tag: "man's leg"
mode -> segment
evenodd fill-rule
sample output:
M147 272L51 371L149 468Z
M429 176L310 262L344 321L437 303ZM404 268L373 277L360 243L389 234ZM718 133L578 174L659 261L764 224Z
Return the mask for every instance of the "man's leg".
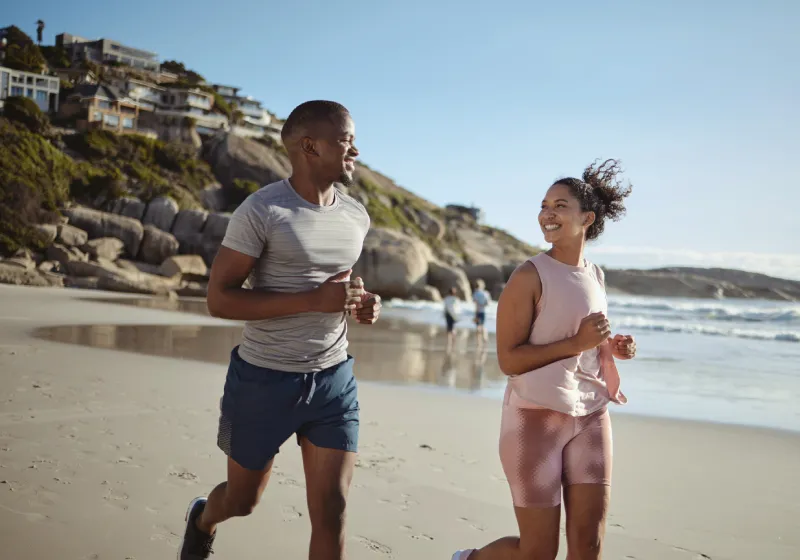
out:
M356 461L357 454L353 452L317 447L304 437L301 441L302 452L307 490L307 500L312 530L309 554L309 560L343 560L345 556L345 519L346 503Z
M274 460L269 461L266 468L260 471L248 470L239 465L232 459L228 457L227 480L214 488L207 498L207 502L203 511L196 521L197 528L207 534L213 534L216 529L216 525L232 517L246 516L252 513L259 501L268 482Z

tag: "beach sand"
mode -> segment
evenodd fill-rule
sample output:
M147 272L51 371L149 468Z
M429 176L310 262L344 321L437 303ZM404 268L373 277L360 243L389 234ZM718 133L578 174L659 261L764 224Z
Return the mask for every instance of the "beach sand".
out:
M231 323L202 316L81 299L125 296L64 290L0 286L0 559L173 559L184 528L183 517L189 499L207 492L225 477L225 458L216 447L216 426L225 370L221 362L203 362L42 340L30 333L44 327L66 325L185 325L188 339L197 327L232 327ZM605 559L800 559L800 436L792 433L614 414L615 472ZM350 559L448 559L457 548L475 547L517 531L497 448L501 402L468 394L364 381L360 387L362 418L360 454L348 507L348 550ZM286 442L277 458L274 475L255 514L220 526L214 559L306 558L309 530L300 453L293 439ZM368 379L394 378L377 372L393 368L420 371L427 378L450 370L437 362L439 341L378 326L375 330L353 329L356 372ZM475 378L458 371L442 385L470 386ZM369 351L368 338L383 340L382 350ZM435 356L420 370L418 354ZM491 379L496 373L489 356L485 370Z

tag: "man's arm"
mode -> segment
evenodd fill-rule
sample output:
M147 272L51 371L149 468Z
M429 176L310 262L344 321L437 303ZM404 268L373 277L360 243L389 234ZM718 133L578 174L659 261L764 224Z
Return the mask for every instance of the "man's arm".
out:
M210 314L215 317L236 320L260 320L287 316L311 311L335 313L354 308L356 303L360 301L360 295L348 294L348 284L344 281L350 274L350 270L341 272L313 290L294 293L273 292L244 289L242 285L255 265L257 259L224 246L221 246L212 266L208 289L207 303Z

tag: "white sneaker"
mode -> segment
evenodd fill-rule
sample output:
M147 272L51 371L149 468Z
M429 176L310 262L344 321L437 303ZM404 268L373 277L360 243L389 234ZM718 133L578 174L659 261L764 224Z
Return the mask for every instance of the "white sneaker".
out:
M460 550L454 553L451 560L468 560L468 558L475 549L467 549L465 550Z

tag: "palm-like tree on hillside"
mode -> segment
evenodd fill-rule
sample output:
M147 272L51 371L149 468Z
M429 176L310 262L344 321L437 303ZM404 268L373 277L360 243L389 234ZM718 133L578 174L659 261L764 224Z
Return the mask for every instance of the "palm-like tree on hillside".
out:
M37 40L39 45L41 45L43 38L43 32L45 27L45 23L43 20L39 19L38 21L37 19Z

